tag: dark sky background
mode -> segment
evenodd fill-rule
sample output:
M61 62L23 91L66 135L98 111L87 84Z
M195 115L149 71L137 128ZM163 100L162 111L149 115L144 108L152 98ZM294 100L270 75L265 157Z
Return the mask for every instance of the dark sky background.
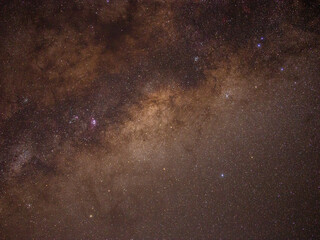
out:
M0 1L0 240L57 239L239 239L320 239L320 45L320 0L263 0L259 1L205 0L24 0Z

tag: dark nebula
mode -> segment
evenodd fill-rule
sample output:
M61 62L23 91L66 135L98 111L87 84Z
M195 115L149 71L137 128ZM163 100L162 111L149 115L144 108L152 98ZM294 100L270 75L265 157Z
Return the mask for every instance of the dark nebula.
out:
M320 0L264 0L258 1L204 0L13 0L0 3L0 239L47 239L267 239L320 239L320 27Z

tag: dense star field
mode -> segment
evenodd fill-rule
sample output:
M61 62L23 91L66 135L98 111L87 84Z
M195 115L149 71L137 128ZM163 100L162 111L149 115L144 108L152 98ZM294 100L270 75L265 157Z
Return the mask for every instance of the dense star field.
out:
M0 239L9 240L136 239L320 239L320 1L316 0L262 0L258 1L208 0L10 0L0 2Z

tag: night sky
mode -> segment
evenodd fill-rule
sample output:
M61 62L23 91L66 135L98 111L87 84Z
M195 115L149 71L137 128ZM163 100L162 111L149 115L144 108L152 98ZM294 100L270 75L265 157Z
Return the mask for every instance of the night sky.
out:
M237 0L1 0L0 5L0 240L77 240L148 239L152 240L221 239L320 239L320 0Z

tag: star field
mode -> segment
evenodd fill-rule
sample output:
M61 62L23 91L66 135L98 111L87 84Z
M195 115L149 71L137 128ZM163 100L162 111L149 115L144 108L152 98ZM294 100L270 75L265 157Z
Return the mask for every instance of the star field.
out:
M44 0L17 0L0 2L0 239L243 239L319 239L320 205L320 154L320 92L319 66L320 60L319 1L294 0L290 1L174 0Z

